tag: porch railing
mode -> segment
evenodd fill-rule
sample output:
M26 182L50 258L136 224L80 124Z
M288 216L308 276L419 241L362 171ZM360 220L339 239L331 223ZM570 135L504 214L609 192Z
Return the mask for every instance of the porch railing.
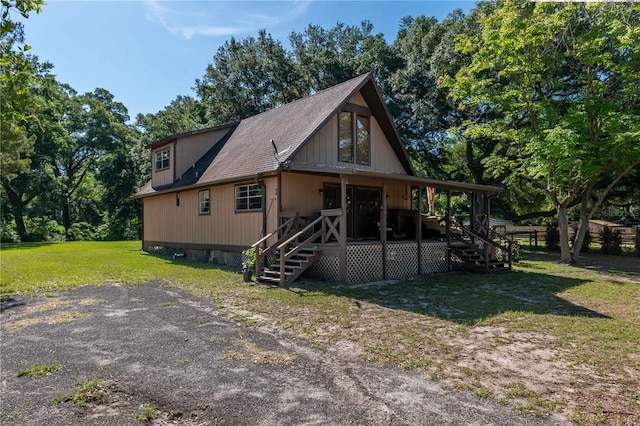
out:
M468 227L460 223L457 226L464 235L471 239L473 244L475 238L483 243L484 265L483 264L486 273L489 269L490 251L490 246L498 249L507 254L509 271L512 271L513 240L506 238L507 246L502 245L488 237L488 236L474 230L474 229L482 229L483 225L473 220Z
M303 249L314 243L324 243L328 242L333 238L340 242L340 231L341 233L340 221L342 214L342 209L329 209L321 211L320 216L300 229L299 216L296 214L291 217L274 230L250 246L256 250L256 274L264 265L265 258L278 250L281 256L280 263L280 269L281 277L285 276L284 271L286 261L290 259ZM279 236L278 240L262 249L259 247L272 237L277 235ZM291 247L289 251L286 250Z

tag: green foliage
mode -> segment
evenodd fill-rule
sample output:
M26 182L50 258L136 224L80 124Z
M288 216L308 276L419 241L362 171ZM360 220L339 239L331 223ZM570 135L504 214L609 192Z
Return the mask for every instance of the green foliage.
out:
M108 393L100 379L96 378L81 385L72 392L64 395L62 397L56 398L54 402L58 404L66 402L72 402L82 408L90 403L96 403L108 395Z
M139 421L143 421L145 422L153 420L157 415L158 409L158 407L154 406L146 406L146 405L142 407L141 412L138 416L137 418Z
M640 41L640 5L631 3L543 3L506 1L480 18L482 29L480 33L463 34L457 38L457 47L462 54L472 55L472 60L453 77L446 80L455 101L463 111L480 110L488 120L468 122L462 134L468 137L485 137L503 140L506 149L494 152L483 161L495 176L503 176L513 186L521 178L544 190L557 211L561 229L560 246L563 260L570 261L566 212L575 200L580 200L581 217L590 218L611 189L621 178L640 163L640 124L637 119L640 106L635 100L638 94L637 76L639 71L638 48ZM573 253L577 258L580 250L578 246Z
M55 364L38 364L31 367L20 370L16 373L15 377L25 377L46 376L59 370L61 365Z
M603 253L610 254L618 255L622 253L622 239L619 230L613 230L609 227L605 226L602 232L601 237L601 249Z
M51 241L60 241L65 239L65 229L57 221L44 217L34 217L30 218L26 218L25 222L27 233L23 240L26 242Z
M557 225L547 225L546 230L546 237L545 242L547 250L551 251L555 251L559 250L560 242L560 234Z

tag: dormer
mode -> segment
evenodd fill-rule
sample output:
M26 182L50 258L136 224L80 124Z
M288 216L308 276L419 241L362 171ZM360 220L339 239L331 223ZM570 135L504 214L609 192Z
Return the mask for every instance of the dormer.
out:
M235 125L234 123L177 135L157 142L151 145L152 179L152 187L156 189L179 183L185 174L190 173L197 182L198 176L193 170L199 160L229 133Z

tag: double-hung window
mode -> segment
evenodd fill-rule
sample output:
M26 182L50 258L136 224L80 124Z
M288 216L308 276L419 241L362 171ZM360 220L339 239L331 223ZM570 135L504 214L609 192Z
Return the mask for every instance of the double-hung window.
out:
M339 116L338 161L343 162L354 163L362 165L371 165L371 157L370 152L371 148L370 125L370 117L359 113L355 111L340 111Z
M168 148L163 150L155 152L155 171L158 171L168 169L170 165L170 149Z
M253 211L262 209L262 203L263 195L262 186L259 184L248 184L246 185L239 185L235 187L235 207L236 211Z
M199 191L199 214L203 215L208 214L210 214L210 190L201 190L203 191Z

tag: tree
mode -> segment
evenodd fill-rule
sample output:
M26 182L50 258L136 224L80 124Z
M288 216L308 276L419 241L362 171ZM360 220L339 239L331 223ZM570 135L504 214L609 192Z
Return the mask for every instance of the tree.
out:
M497 175L511 171L509 182L513 185L518 178L525 178L544 191L557 212L560 237L561 261L569 263L577 261L588 222L609 192L623 176L640 163L639 89L640 85L640 5L627 3L532 3L505 1L495 11L481 17L483 28L480 36L462 36L457 41L460 52L472 54L472 62L458 71L455 81L449 81L453 97L462 109L476 108L493 118L483 123L471 123L466 131L502 138L510 148L507 153L495 153L484 162ZM580 225L571 252L569 244L568 210L575 201L579 201Z
M33 120L33 111L36 107L35 99L29 90L30 85L35 74L33 63L25 53L31 48L24 43L24 33L22 24L11 21L11 12L16 11L26 19L31 12L39 13L44 2L40 0L25 1L21 0L12 1L8 0L3 0L0 12L0 136L2 142L0 146L0 167L4 179L9 181L29 168L29 155L33 148L33 138L28 137L24 127L27 121Z
M292 57L301 82L299 89L301 95L310 94L333 86L349 79L368 72L374 72L383 86L387 76L401 63L395 53L386 42L381 33L373 34L373 25L367 20L361 22L360 26L349 26L339 22L332 28L326 30L317 25L310 25L301 33L292 32L288 37L292 47ZM384 93L386 88L381 87Z
M250 37L239 41L233 38L220 47L214 57L214 63L207 66L206 73L201 80L196 80L196 91L206 110L207 121L214 124L233 122L260 113L298 98L297 84L299 80L292 63L281 43L275 40L264 30L260 30L257 38Z

